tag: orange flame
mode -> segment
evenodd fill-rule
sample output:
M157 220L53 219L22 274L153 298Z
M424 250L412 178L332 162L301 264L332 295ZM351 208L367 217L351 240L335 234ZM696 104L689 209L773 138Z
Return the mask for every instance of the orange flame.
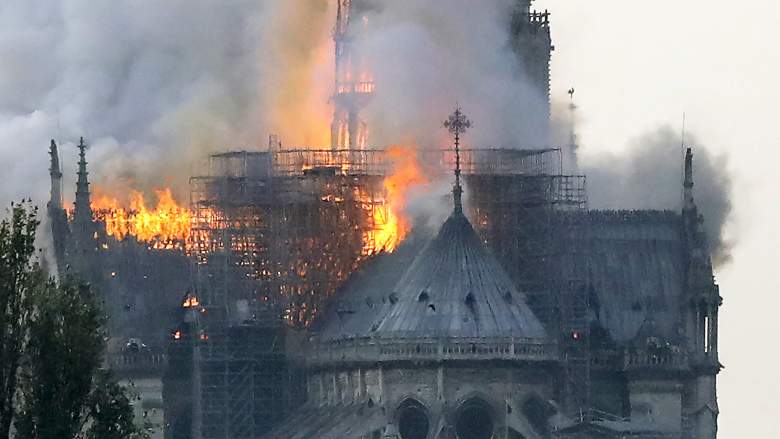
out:
M128 208L122 207L117 199L97 191L92 203L97 218L105 224L106 235L122 240L131 235L139 241L148 243L155 248L174 248L183 244L190 235L191 225L191 214L189 210L180 206L174 199L170 189L155 190L157 204L155 208L147 207L143 194L138 191L130 191L130 202Z
M373 253L384 251L393 252L411 230L411 224L405 212L410 190L416 186L429 183L427 179L422 172L417 160L417 156L414 148L402 146L391 146L387 151L387 155L393 164L393 173L387 176L384 181L384 186L386 193L386 202L384 208L379 208L374 211L374 221L375 229L369 243L374 249Z

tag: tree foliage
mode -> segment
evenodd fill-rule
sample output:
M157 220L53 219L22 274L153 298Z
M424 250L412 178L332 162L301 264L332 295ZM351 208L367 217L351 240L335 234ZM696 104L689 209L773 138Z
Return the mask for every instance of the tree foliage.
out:
M31 301L31 292L42 276L33 261L35 246L35 232L38 225L37 216L37 209L26 203L12 204L10 219L0 220L0 438L8 438L14 411L14 400L17 388L17 372L22 358L28 320L32 306Z
M91 424L86 431L85 439L105 439L148 438L147 434L136 426L133 411L130 400L131 395L125 387L120 385L112 375L110 371L100 370L95 377L95 387L89 399L88 407Z
M29 324L29 338L21 375L21 405L15 424L20 439L73 438L82 430L87 419L86 410L92 390L93 375L100 365L104 345L102 327L103 321L93 294L88 285L73 279L68 279L59 286L51 279L34 293L36 306Z
M13 205L10 219L0 221L0 386L0 439L9 439L12 422L17 439L120 439L148 437L134 422L134 412L127 389L119 384L110 372L101 368L105 347L105 319L91 286L72 276L60 282L48 278L34 258L37 209L27 204Z

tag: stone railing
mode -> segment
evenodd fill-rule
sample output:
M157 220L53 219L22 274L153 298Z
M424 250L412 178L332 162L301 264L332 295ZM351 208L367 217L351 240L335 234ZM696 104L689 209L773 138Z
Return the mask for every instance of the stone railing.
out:
M661 429L656 425L650 424L640 421L632 421L631 418L621 416L594 409L581 411L573 418L558 425L553 425L552 437L557 438L567 438L580 437L578 433L582 430L582 425L595 425L614 434L608 437L645 437L657 439L680 439L680 431L668 431Z
M592 368L612 370L619 369L630 370L654 368L659 369L683 369L691 365L690 357L686 353L678 351L661 349L651 349L638 351L629 349L595 349L591 352L590 363Z
M603 369L615 369L621 367L624 356L622 350L612 349L592 349L590 357L590 363L592 368Z
M654 368L679 369L685 368L689 366L688 356L683 352L677 352L670 350L656 349L658 350L647 350L635 352L626 351L624 355L624 369L629 370L633 369Z
M153 374L162 373L167 365L167 357L164 353L146 352L127 352L106 355L107 365L119 375L126 374Z
M335 342L324 343L317 345L305 355L304 361L311 365L323 364L335 362L355 362L398 361L483 360L546 361L553 361L559 359L557 345L530 339L453 339L446 340L416 339L346 339Z

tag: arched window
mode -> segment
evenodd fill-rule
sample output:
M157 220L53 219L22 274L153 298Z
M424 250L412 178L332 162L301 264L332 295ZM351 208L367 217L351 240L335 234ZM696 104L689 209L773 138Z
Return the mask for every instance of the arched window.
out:
M456 421L455 426L458 439L491 439L493 435L494 423L490 407L485 401L476 398L472 398L463 403L457 410Z
M427 439L430 423L426 408L419 402L412 399L406 399L400 406L398 410L398 423L401 439Z

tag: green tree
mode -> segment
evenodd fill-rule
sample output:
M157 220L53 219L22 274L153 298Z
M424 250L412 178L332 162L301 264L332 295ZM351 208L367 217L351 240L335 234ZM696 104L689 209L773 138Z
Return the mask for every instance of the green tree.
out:
M10 219L0 220L0 438L8 438L14 413L14 401L17 389L19 364L22 358L27 325L31 310L30 295L36 284L41 278L40 270L33 262L35 234L38 225L37 216L37 209L24 202L20 204L12 204Z
M147 434L136 426L133 409L130 400L131 394L125 387L118 384L110 371L99 370L95 378L95 387L90 397L89 412L91 423L86 432L86 439L110 439L147 438Z
M87 284L71 278L58 285L51 279L34 293L35 308L29 323L29 335L21 375L20 410L16 417L17 436L22 439L56 439L77 437L89 420L87 409L93 387L93 377L100 365L104 349L103 319L93 293Z
M48 278L34 257L35 232L38 225L37 210L28 203L12 204L10 219L0 220L0 439L9 439L11 425L15 426L17 439L114 439L143 438L148 436L134 424L134 414L128 390L119 384L110 372L100 368L105 350L104 315L90 286L72 277L60 283Z

